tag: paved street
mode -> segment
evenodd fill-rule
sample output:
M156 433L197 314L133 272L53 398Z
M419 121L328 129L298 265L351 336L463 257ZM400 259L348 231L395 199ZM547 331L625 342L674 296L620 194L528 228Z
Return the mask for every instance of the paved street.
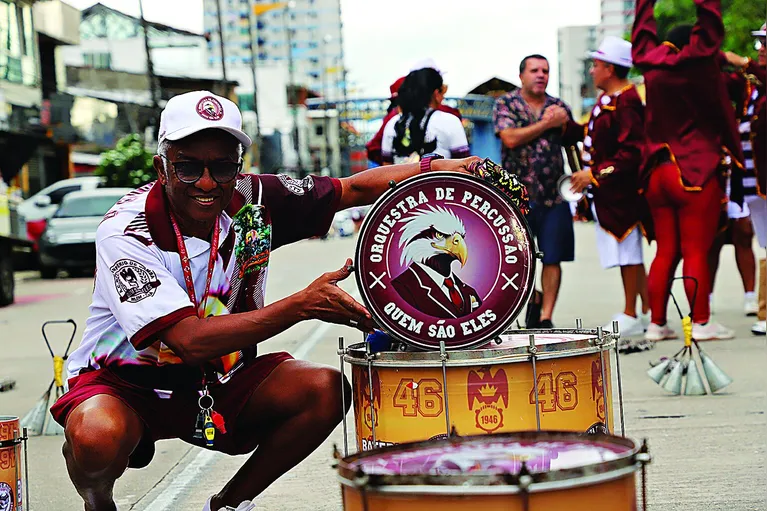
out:
M648 437L653 461L648 470L649 510L757 511L767 509L765 457L765 368L767 360L764 337L752 337L749 330L753 320L742 315L742 288L730 246L724 250L715 299L715 319L737 330L737 340L704 344L713 359L735 380L732 385L716 396L678 397L669 395L645 376L649 361L676 352L682 341L661 343L653 350L621 357L626 404L627 435L638 441ZM43 320L73 318L78 324L77 344L86 320L92 280L63 278L44 282L31 273L19 275L17 304L0 310L0 376L17 379L17 389L0 394L0 415L24 415L35 403L52 378L51 361L39 332ZM146 469L129 471L118 483L115 494L120 510L199 510L209 495L215 492L246 459L213 454L175 441L159 442L154 462ZM563 288L554 321L558 327L573 327L578 316L587 328L606 323L622 304L619 271L604 272L599 266L592 225L577 225L577 262L565 266ZM332 444L343 445L340 427L314 454L279 480L256 500L260 510L340 510L340 493L332 466ZM268 302L301 289L322 272L336 269L354 253L355 239L327 241L310 241L284 248L274 254L270 274ZM35 437L29 441L31 511L79 510L83 508L66 474L61 451L62 437ZM263 345L261 352L285 350L317 362L338 366L337 337L348 336L347 343L358 342L361 336L348 328L306 323L297 326ZM66 338L64 326L52 337L60 348ZM354 292L354 282L348 281L342 287ZM649 264L651 249L646 252Z

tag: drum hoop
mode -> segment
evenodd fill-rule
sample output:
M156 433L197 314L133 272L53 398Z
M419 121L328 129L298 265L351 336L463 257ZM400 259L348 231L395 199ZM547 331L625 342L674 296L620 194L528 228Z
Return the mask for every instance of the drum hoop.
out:
M360 228L358 240L362 239L370 228L372 215L389 197L402 187L421 180L429 180L440 177L447 177L466 180L477 184L481 184L493 193L498 198L511 207L525 232L529 247L531 268L525 284L524 293L518 311L509 317L507 321L500 323L487 333L484 339L448 347L448 351L470 349L483 345L503 331L520 315L533 292L536 273L536 266L537 262L535 241L530 228L524 216L519 209L508 197L496 190L485 181L472 175L453 172L438 171L418 174L402 181L382 194L371 206ZM363 301L382 330L394 338L399 338L384 326L374 309L369 306L370 300L367 287L362 283L361 271L355 271L355 279ZM439 346L428 346L421 342L416 342L409 339L399 339L404 343L417 348L439 352ZM354 266L359 270L362 246L358 241L355 251Z
M6 448L13 447L22 443L23 442L23 438L19 437L19 438L0 441L0 449L4 449Z
M641 463L636 459L641 448L631 439L611 435L599 434L586 437L582 434L564 431L524 431L520 432L496 434L491 437L484 435L475 435L394 445L357 453L338 461L338 480L349 482L353 486L361 486L353 481L364 478L364 486L375 488L397 486L408 488L425 485L430 486L457 487L465 489L475 486L519 485L519 474L423 475L386 475L366 474L360 467L354 468L349 463L374 455L389 453L407 452L420 448L431 448L442 445L451 445L461 440L467 443L504 439L513 440L530 440L551 441L592 439L601 442L630 448L616 459L566 469L532 473L532 486L542 491L573 486L572 481L581 481L585 478L606 476L606 481L626 474L612 475L618 471L634 472L641 468Z
M514 331L533 334L575 334L594 336L587 339L568 341L560 343L535 345L538 349L536 359L541 360L578 356L604 352L614 348L617 341L609 334L603 334L604 343L598 343L597 330L579 330L555 329L553 330L534 330ZM529 361L529 344L512 348L503 348L495 346L485 349L471 349L449 352L447 365L453 367L484 365L496 365ZM441 366L440 352L430 351L404 352L392 351L374 353L373 365L377 367L421 366ZM354 365L367 365L368 361L364 342L348 346L343 360Z
M462 495L490 495L523 493L519 485L517 476L512 476L513 483L503 475L487 476L427 476L430 484L423 484L420 479L417 484L408 484L406 478L420 478L420 476L383 476L365 475L368 479L362 485L349 478L338 475L337 479L343 485L355 488L364 486L366 491L395 494ZM554 471L558 477L531 483L525 493L537 493L582 487L617 480L641 470L642 464L633 457L618 464L613 461L587 466L590 470L583 474L583 468L569 469L565 471ZM440 478L453 478L448 482ZM562 476L567 473L567 477Z

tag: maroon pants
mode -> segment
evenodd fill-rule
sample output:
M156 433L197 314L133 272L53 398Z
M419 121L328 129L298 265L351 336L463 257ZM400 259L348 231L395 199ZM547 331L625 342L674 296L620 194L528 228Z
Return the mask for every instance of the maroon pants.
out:
M680 260L683 259L683 275L695 278L699 284L696 295L694 282L685 279L685 290L689 301L695 305L692 315L694 323L705 323L710 319L709 298L711 286L708 259L708 253L716 237L723 196L723 191L716 177L712 177L698 192L685 190L677 167L670 163L663 163L652 172L646 194L656 230L657 252L648 276L648 289L653 323L660 325L666 324L666 312L669 299L670 284Z

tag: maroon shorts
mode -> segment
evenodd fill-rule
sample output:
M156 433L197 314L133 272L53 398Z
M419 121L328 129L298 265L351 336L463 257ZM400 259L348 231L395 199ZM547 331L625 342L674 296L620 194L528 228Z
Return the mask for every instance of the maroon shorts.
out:
M139 444L130 456L129 468L141 468L149 464L154 454L154 441L177 438L194 445L203 446L205 441L193 439L196 420L200 411L198 403L199 391L191 387L183 390L174 390L167 399L151 388L143 387L125 380L109 367L87 372L68 380L69 389L51 408L52 417L64 427L69 413L86 400L97 395L109 395L118 398L141 418L145 426L145 431ZM252 431L239 431L235 429L240 414L253 393L280 363L293 358L283 351L260 356L250 362L246 367L235 373L229 381L222 385L210 386L210 392L215 401L214 410L224 417L226 433L216 432L213 450L233 455L250 453L259 445L252 435Z

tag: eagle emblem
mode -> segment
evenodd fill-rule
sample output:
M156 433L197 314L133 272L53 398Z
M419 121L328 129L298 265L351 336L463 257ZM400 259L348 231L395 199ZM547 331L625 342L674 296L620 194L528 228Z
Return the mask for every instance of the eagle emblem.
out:
M469 372L467 380L467 392L469 411L476 408L475 415L476 427L488 433L492 433L503 426L503 411L508 408L509 398L508 380L505 370L500 367L493 375L490 367L483 367Z
M605 412L603 394L604 393L603 384L601 359L598 358L591 363L592 397L596 405L597 417L604 422Z
M197 112L203 119L211 121L218 121L222 119L224 115L223 107L217 99L211 96L206 96L197 103L196 110Z

